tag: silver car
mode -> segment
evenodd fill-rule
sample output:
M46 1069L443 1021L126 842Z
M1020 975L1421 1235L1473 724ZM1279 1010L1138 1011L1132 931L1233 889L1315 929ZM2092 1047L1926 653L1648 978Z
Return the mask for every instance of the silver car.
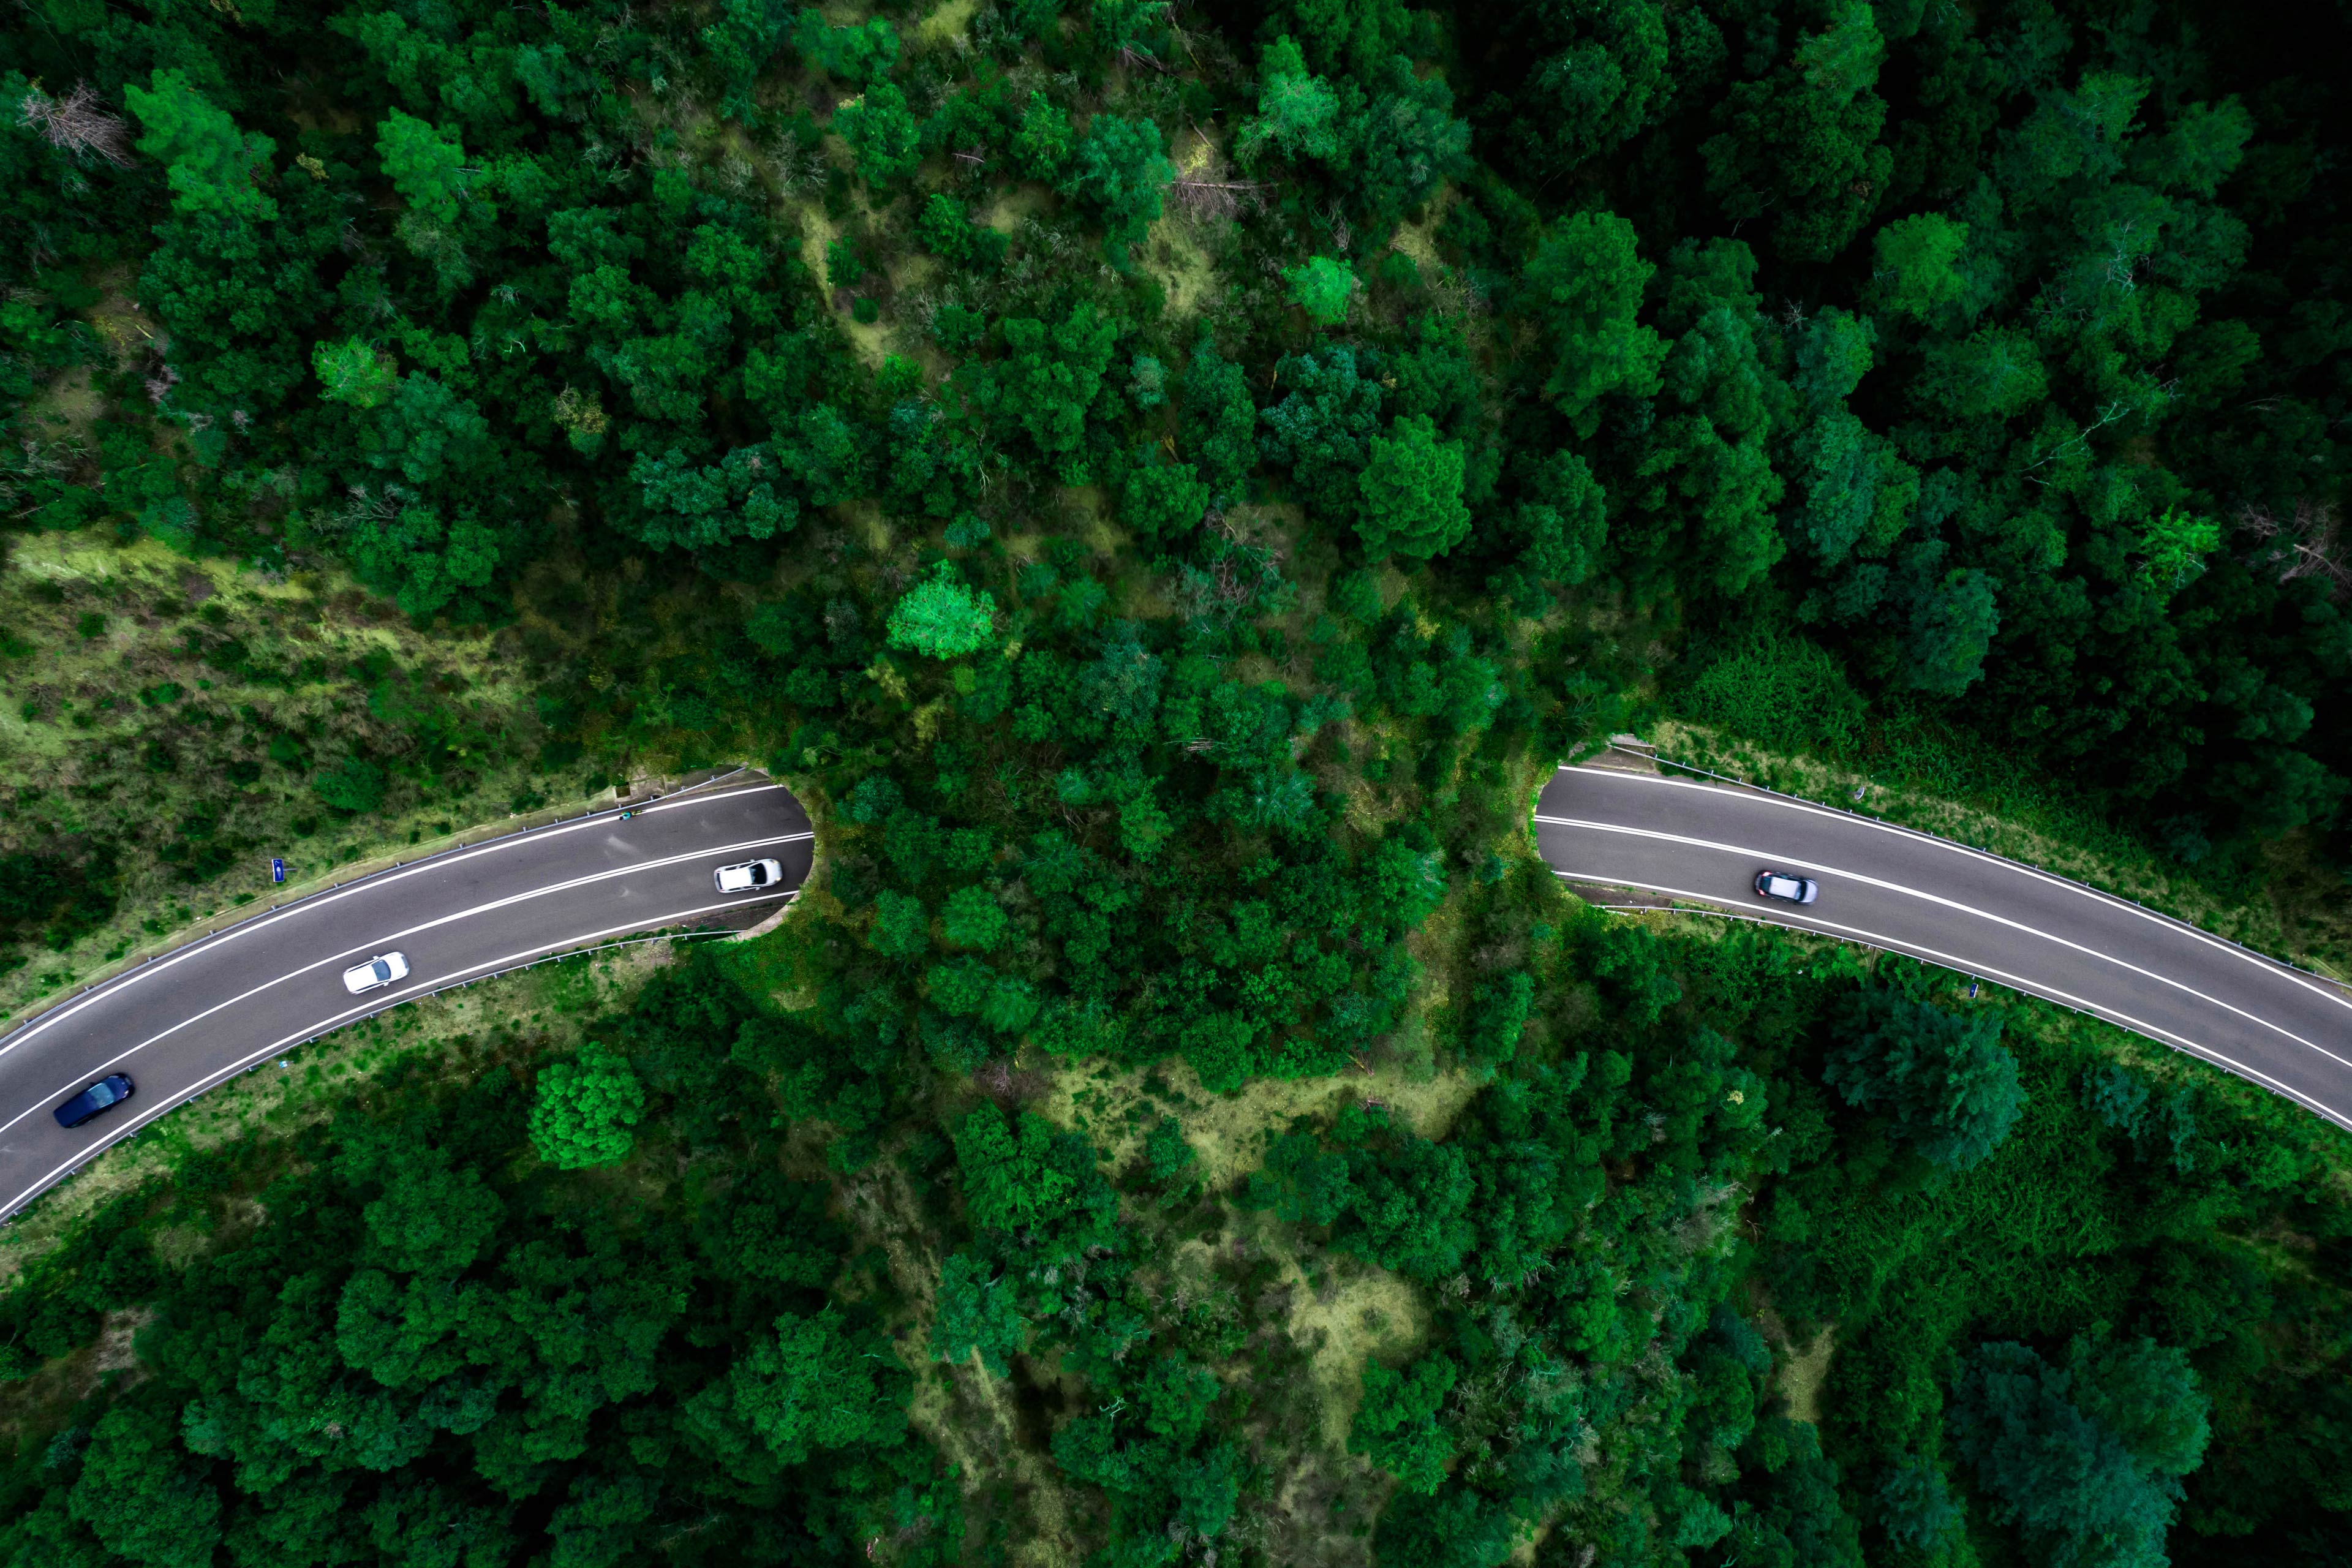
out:
M1763 898L1801 905L1811 905L1818 897L1818 884L1811 879L1782 871L1766 869L1759 872L1754 882L1755 891Z
M388 985L409 975L410 964L404 953L395 951L376 956L344 971L342 979L348 992L355 995Z
M783 878L783 868L777 859L764 858L720 868L713 875L718 892L731 894L757 891L780 885Z

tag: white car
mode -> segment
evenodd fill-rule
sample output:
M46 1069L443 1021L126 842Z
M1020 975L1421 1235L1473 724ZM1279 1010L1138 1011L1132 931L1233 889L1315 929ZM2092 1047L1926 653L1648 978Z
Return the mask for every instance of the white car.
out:
M764 858L720 868L714 874L715 888L722 894L751 892L779 885L783 878L783 868L777 859Z
M344 970L342 979L348 992L356 994L391 984L409 975L410 964L403 952L390 952Z
M1763 898L1801 905L1811 905L1817 900L1819 887L1813 879L1792 873L1767 868L1759 872L1754 882L1755 891Z

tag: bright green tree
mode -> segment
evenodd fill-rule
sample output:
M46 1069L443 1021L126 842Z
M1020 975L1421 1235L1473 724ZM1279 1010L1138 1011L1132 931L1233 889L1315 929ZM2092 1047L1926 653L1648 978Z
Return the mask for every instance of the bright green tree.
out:
M920 131L903 93L893 82L882 81L868 89L862 98L842 106L835 114L834 124L855 153L859 176L872 185L893 184L912 172L921 158Z
M2149 521L2140 532L2140 552L2144 557L2140 570L2142 580L2163 594L2176 591L2204 571L2204 561L2221 545L2221 529L2217 521L2169 506L2163 513Z
M1073 155L1077 139L1066 111L1047 100L1042 91L1033 90L1019 120L1012 144L1015 161L1029 178L1053 183L1061 181Z
M1343 321L1357 282L1352 267L1345 261L1325 257L1316 257L1283 272L1291 303L1298 305L1314 323L1319 326L1335 326Z
M380 125L376 148L385 174L416 216L440 225L456 221L465 192L465 157L461 144L454 138L446 139L430 124L394 110Z
M646 1100L643 1086L625 1060L600 1043L593 1042L582 1049L576 1063L551 1065L541 1071L530 1119L530 1138L543 1160L563 1170L614 1163L628 1155Z
M321 342L314 344L312 363L325 398L364 410L377 407L392 398L398 384L397 367L391 356L353 337L338 345Z
M139 150L163 162L174 207L183 213L260 221L277 216L277 203L257 187L269 177L274 143L267 135L241 133L229 115L205 100L178 70L159 68L153 72L152 91L132 83L124 86L124 100L147 129L137 143Z
M891 646L941 658L960 658L992 645L995 638L993 597L985 591L976 591L957 581L952 563L941 562L931 577L905 593L891 610L887 626Z
M1235 149L1244 163L1255 162L1269 152L1286 158L1306 157L1328 162L1339 154L1339 102L1329 82L1310 72L1297 44L1286 34L1266 44L1260 58L1258 113L1242 126Z

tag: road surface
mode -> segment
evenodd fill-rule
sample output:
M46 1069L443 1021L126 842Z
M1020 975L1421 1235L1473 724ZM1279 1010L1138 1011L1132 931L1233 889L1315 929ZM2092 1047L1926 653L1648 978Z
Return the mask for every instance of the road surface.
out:
M1538 796L1534 823L1539 853L1564 879L1693 900L1902 952L2087 1012L2210 1061L2352 1130L2352 999L2344 988L2294 970L2172 920L2045 873L1943 839L1758 791L1607 767L1562 768ZM1765 900L1752 891L1756 872L1768 867L1809 875L1821 885L1818 902L1803 908Z
M715 917L778 899L777 891L732 897L718 894L711 873L723 863L773 857L784 865L783 893L798 888L814 858L811 822L783 787L757 782L682 794L644 807L625 822L616 810L453 850L310 897L170 953L34 1017L0 1040L0 1218L12 1213L107 1146L209 1088L330 1030L426 993L580 946ZM93 1080L118 1070L133 1079L135 1096L72 1131L58 1125L52 1109ZM343 968L392 949L405 952L413 968L401 984L354 997L340 981Z

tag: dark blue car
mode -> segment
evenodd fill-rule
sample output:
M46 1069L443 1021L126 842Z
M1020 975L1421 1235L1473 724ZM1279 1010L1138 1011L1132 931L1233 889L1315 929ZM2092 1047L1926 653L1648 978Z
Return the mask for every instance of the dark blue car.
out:
M57 1109L54 1113L60 1126L70 1129L78 1127L101 1112L130 1098L135 1090L132 1081L127 1075L112 1074L89 1086Z

